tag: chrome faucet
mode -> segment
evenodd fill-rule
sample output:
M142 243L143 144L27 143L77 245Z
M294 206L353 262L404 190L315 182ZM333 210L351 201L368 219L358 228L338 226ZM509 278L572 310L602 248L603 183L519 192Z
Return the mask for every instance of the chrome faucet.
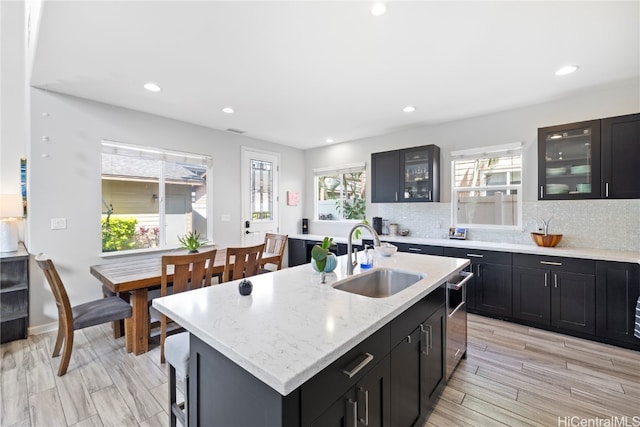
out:
M351 229L348 235L347 250L348 257L347 268L347 275L353 275L353 269L357 264L357 248L355 251L355 260L352 256L353 249L352 242L352 238L354 231L360 227L363 227L370 231L374 239L374 246L381 246L381 242L377 233L369 224L362 223L358 223Z

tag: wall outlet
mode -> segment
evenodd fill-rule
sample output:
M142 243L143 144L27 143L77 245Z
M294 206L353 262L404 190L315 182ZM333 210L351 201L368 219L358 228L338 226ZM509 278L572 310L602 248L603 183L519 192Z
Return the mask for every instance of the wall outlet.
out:
M51 229L54 230L59 230L66 229L67 227L66 222L66 218L52 218L51 221Z

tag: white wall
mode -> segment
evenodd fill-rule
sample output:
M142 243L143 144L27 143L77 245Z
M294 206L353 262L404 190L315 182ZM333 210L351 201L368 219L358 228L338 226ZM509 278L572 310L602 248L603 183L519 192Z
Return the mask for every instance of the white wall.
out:
M571 235L564 238L562 246L581 246L640 251L640 235L636 232L640 227L640 201L591 201L595 209L576 209L577 204L564 201L537 201L537 129L541 127L640 112L640 81L633 79L603 86L550 102L437 125L425 126L305 151L306 190L304 194L304 217L313 218L313 169L365 161L367 165L368 181L367 200L370 200L370 154L376 152L432 144L441 147L441 203L427 203L367 204L367 218L382 216L409 228L414 237L442 237L450 225L451 173L450 151L517 142L523 142L523 164L524 232L470 232L470 239L531 243L528 232L536 230L536 220L541 217L554 216L551 229L558 233L569 231ZM310 234L345 236L350 228L348 224L333 224L326 222L310 221Z
M54 259L63 278L72 302L76 303L102 296L99 283L89 272L89 265L114 260L101 258L101 235L100 224L101 202L101 140L106 139L135 144L211 155L213 159L213 175L209 181L213 186L213 240L221 246L241 244L241 201L240 174L241 146L249 146L280 153L280 214L281 232L289 234L297 232L297 224L302 216L302 206L286 206L286 191L302 191L304 171L303 152L297 149L130 110L37 89L31 89L31 155L29 166L30 182L28 226L30 238L27 243L29 251L34 254L42 252ZM31 327L54 321L57 317L53 298L37 267L31 269ZM50 230L50 218L67 218L67 230ZM220 222L222 214L230 214L231 222ZM49 142L42 142L42 136L48 136Z

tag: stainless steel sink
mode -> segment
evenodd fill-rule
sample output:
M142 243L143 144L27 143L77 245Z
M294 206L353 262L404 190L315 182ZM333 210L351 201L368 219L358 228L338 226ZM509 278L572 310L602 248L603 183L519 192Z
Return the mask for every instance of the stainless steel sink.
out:
M384 298L395 294L407 288L426 277L424 274L409 272L386 268L379 268L352 276L336 282L332 285L335 289L374 298Z

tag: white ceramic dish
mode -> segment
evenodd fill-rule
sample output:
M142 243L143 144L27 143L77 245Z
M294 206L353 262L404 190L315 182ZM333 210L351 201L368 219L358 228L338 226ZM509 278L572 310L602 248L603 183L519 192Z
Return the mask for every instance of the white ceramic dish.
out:
M375 247L375 252L381 255L381 256L388 257L392 256L396 253L397 249L397 247L388 243L384 243L380 246Z
M591 166L589 165L578 165L576 166L572 166L571 169L571 174L583 174L590 173L591 171Z
M548 176L555 176L562 175L566 173L566 167L557 167L555 168L548 168L547 167L546 172Z

